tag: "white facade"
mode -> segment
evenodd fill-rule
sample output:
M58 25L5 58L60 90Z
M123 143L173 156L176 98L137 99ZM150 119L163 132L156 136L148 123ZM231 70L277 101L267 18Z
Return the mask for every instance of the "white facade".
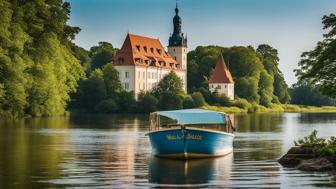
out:
M168 47L168 52L171 56L181 67L184 70L183 82L185 92L187 92L187 55L188 51L187 47L179 46L170 46L172 47Z
M211 92L215 92L215 91L219 93L220 94L225 94L230 100L234 100L234 83L209 83L209 89Z
M141 91L145 92L150 91L160 82L163 77L169 73L172 69L163 68L155 67L133 66L127 65L123 66L119 65L114 67L118 71L121 84L124 90L129 91L127 92L133 91L135 95L136 98ZM184 81L184 88L186 88L186 71L175 70L176 74Z

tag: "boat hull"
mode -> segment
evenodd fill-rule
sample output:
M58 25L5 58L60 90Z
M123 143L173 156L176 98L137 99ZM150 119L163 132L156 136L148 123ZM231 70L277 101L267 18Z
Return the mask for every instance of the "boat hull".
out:
M232 152L233 148L232 146L234 135L229 133L213 131L209 130L194 128L188 128L184 130L179 128L175 129L170 129L157 131L148 133L149 138L151 143L154 155L161 157L174 158L188 159L193 158L201 158L210 157L223 156Z

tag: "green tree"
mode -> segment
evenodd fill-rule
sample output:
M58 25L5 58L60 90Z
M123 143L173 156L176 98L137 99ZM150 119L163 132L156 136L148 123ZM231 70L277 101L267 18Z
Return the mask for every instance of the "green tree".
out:
M97 68L101 68L105 65L112 62L113 59L117 51L117 49L113 47L113 45L107 42L100 42L99 41L98 46L95 46L91 47L90 52L91 60L92 58L91 69L93 70Z
M79 62L73 55L70 47L75 36L81 30L77 27L72 27L67 24L70 13L70 4L61 0L45 1L31 0L33 1L3 0L0 4L0 82L3 86L4 95L4 99L1 104L0 111L16 116L26 114L37 115L49 115L64 114L66 105L69 100L69 93L75 92L77 87L77 82L83 75L83 69Z
M117 102L116 104L115 100L111 99L107 99L102 101L97 105L96 104L95 110L96 112L103 113L112 113L116 112L116 111L118 107L117 106Z
M125 91L121 91L123 92L119 93L118 106L118 112L121 113L132 113L136 111L136 102L133 91L129 92Z
M143 92L139 94L138 99L137 106L138 112L144 113L148 113L156 111L158 108L158 100L152 94L148 93L143 93Z
M195 106L194 100L193 99L190 95L186 95L183 99L183 108L185 109L194 108Z
M107 96L111 98L116 98L117 95L123 90L120 82L119 77L118 71L114 68L112 64L108 64L104 66L102 72L103 70L103 78L106 86Z
M183 107L181 96L177 95L179 94L174 93L171 91L166 91L162 93L161 93L159 101L159 106L160 110L171 110L182 109Z
M260 98L260 104L267 107L270 107L272 103L273 93L273 80L272 76L265 71L262 71L260 76L259 85L259 91L258 91Z
M183 82L181 78L172 70L169 74L165 75L155 88L154 88L152 92L154 95L154 96L158 97L162 94L168 92L169 92L173 93L177 95L181 95L184 94L183 87Z
M318 87L314 87L312 86L308 83L303 82L299 82L291 87L291 103L293 104L306 105L317 106L336 105L336 100L324 95L319 91Z
M307 80L315 85L320 85L319 89L322 93L331 97L336 97L336 58L335 54L336 50L336 17L334 13L329 15L326 15L322 18L323 28L329 31L324 35L323 41L318 42L314 50L305 52L301 55L302 59L299 63L300 68L296 70L296 74L301 82Z
M91 75L88 79L81 81L80 86L78 92L76 96L76 108L78 108L84 110L88 112L94 112L97 110L101 110L100 108L96 108L97 105L101 102L107 98L105 97L107 97L105 84L103 79L102 72L100 69L96 69Z
M193 100L195 105L195 107L200 107L204 105L205 105L205 100L201 92L194 92L192 95Z

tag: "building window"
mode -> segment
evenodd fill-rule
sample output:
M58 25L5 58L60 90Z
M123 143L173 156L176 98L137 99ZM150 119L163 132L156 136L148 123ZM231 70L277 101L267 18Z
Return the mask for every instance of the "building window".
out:
M161 56L162 52L161 49L157 49L158 54L160 54Z
M138 78L140 78L141 73L142 72L138 71Z
M136 47L139 52L140 50L140 45L137 45Z
M176 62L176 55L174 58Z
M219 85L218 84L217 89L221 89L221 85Z
M150 75L151 75L149 71L148 73L148 79L150 79Z
M175 48L173 50L175 53Z
M145 79L145 72L143 70L143 79Z
M152 79L155 79L155 74L156 73L152 72Z
M125 72L125 78L129 78L129 72Z
M118 61L119 64L124 64L124 58L119 58Z
M145 46L143 47L145 52L147 53L147 47Z
M145 83L143 83L143 89L145 89Z
M150 48L151 52L154 53L154 49L152 48Z
M124 90L129 90L129 83L124 83L123 88L124 86Z

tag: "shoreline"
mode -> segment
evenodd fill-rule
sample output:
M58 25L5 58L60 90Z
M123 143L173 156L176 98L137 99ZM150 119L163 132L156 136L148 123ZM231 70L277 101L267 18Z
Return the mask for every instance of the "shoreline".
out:
M336 106L323 106L319 107L315 106L297 105L289 104L273 104L272 107L265 107L260 105L252 106L249 108L242 108L233 106L229 107L219 106L212 106L208 105L200 107L203 109L216 111L220 111L228 113L331 113L336 112Z

